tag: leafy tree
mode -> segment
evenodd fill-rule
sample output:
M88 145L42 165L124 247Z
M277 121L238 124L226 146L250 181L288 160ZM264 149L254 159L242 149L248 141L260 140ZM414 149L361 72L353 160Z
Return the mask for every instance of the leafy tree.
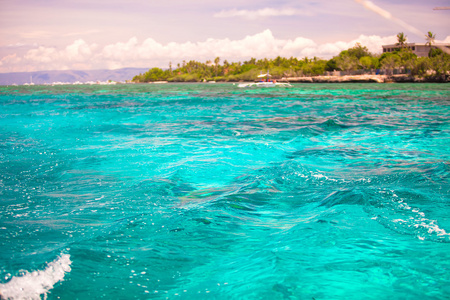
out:
M140 74L133 77L132 80L134 82L144 82L143 79L142 73L140 73Z
M400 56L394 53L388 53L390 54L386 56L380 61L382 68L386 69L391 75L392 73L393 69L400 66L401 62L401 60Z
M357 69L359 65L359 60L356 56L352 55L348 52L336 58L336 63L339 69L347 72L352 71Z
M158 68L153 68L143 74L142 75L140 79L145 82L157 81L161 80L165 80L166 77L164 72L162 69Z
M331 72L336 70L340 68L337 66L337 62L335 58L333 58L328 61L327 61L326 65L325 70Z
M429 58L423 57L419 57L421 58L417 58L414 62L414 65L412 69L412 75L425 76L430 66L430 63Z
M394 54L397 54L400 58L400 66L401 66L406 70L404 71L412 70L415 64L416 58L417 60L417 55L412 52L413 51L407 48L404 48Z
M250 64L255 65L256 63L256 59L252 57L249 61L244 61L243 65L244 64L245 65L246 64Z
M428 56L429 57L431 58L444 54L444 53L441 49L437 48L434 48L430 50Z
M327 62L324 60L318 60L318 59L313 62L311 67L312 75L317 76L322 74L325 72L326 64Z
M441 50L441 54L437 54L438 52L439 51L435 51L435 55L429 59L430 61L430 67L432 71L434 71L435 76L444 78L445 79L448 74L450 71L450 55L445 53Z
M377 65L378 60L373 58L374 57L368 56L364 56L359 59L359 64L362 68L366 70L367 69L372 69L376 68L376 63Z
M356 57L358 61L361 57L368 56L372 56L367 47L365 46L363 46L359 43L358 42L355 46L347 50L349 55L352 56Z

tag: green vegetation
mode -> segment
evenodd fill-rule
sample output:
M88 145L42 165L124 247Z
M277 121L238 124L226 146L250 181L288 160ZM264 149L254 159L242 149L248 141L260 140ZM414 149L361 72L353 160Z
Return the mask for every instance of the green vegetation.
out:
M397 36L399 47L397 51L375 55L369 52L367 48L358 43L353 47L343 51L338 55L329 60L320 59L316 57L303 59L278 57L274 59L258 59L252 58L248 61L231 63L226 60L221 63L220 57L216 57L213 61L207 61L203 63L192 60L188 62L184 61L173 70L171 62L168 69L153 68L148 71L133 78L133 82L153 82L157 81L184 82L220 81L225 82L252 81L256 79L258 75L269 70L274 79L289 77L315 76L322 75L326 72L340 71L346 74L365 74L370 73L374 74L381 69L386 75L392 75L396 69L405 74L422 77L428 76L441 77L447 76L450 69L450 55L437 48L432 47L436 35L428 31L427 43L430 47L429 56L419 58L406 47L406 36L401 32Z
M268 69L275 79L288 76L310 76L321 75L326 69L327 65L327 61L316 58L307 58L300 60L296 58L286 58L278 57L274 59L263 59L257 60L252 57L249 61L228 63L226 60L221 64L218 56L213 62L209 61L205 63L194 61L187 62L183 61L182 66L178 65L176 69L172 69L171 63L166 71L159 68L153 68L143 74L138 75L133 78L133 82L151 82L158 81L181 82L222 81L253 81L261 72L265 73Z

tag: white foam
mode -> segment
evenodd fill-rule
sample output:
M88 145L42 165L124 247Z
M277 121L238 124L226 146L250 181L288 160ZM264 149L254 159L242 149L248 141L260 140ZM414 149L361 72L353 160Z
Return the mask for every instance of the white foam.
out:
M43 270L39 270L31 272L26 272L21 276L15 276L8 282L4 284L0 284L0 293L1 299L41 299L40 295L44 294L46 298L46 293L53 288L54 284L63 280L66 272L70 272L71 270L70 264L72 263L68 254L63 254L55 260L49 263L47 267Z
M418 238L424 241L425 237L422 233L426 232L430 235L435 236L441 239L450 240L450 233L447 233L445 229L440 228L436 223L438 221L426 218L425 213L421 211L417 208L414 208L409 205L403 200L398 198L398 197L393 191L393 203L397 204L399 208L409 213L409 220L397 219L392 220L393 222L415 228L418 230Z
M324 175L320 173L315 173L311 171L310 172L311 176L315 178L316 179L324 179L328 181L338 182L339 180L334 179Z

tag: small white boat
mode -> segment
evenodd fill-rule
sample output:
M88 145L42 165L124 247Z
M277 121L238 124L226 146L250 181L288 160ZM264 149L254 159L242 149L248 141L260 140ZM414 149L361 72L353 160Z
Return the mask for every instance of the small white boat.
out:
M268 71L266 74L262 74L258 75L258 78L262 78L263 79L259 82L247 83L242 83L238 84L239 89L240 88L251 87L289 87L293 86L288 83L279 83L274 80L270 80L271 75L270 75Z
M240 88L251 87L292 87L292 85L288 83L269 82L259 82L255 83L242 83L238 84L239 89Z

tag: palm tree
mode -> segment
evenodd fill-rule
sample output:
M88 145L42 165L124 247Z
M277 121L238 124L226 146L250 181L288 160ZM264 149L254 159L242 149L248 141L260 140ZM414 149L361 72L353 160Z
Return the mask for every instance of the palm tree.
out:
M405 47L406 39L407 41L407 36L402 32L398 33L397 36L398 41L397 45L400 45L401 48Z
M217 72L220 60L219 56L218 58L217 56L214 60L215 65L214 69L215 67L215 75L217 78Z
M425 36L427 41L425 45L428 45L430 47L429 54L429 56L432 49L432 44L436 43L435 42L435 36L437 36L430 31L427 32L429 33Z
M434 34L430 31L429 30L428 35L425 36L427 41L426 45L429 45L431 49L432 44L436 43L435 42L435 39L436 35Z

